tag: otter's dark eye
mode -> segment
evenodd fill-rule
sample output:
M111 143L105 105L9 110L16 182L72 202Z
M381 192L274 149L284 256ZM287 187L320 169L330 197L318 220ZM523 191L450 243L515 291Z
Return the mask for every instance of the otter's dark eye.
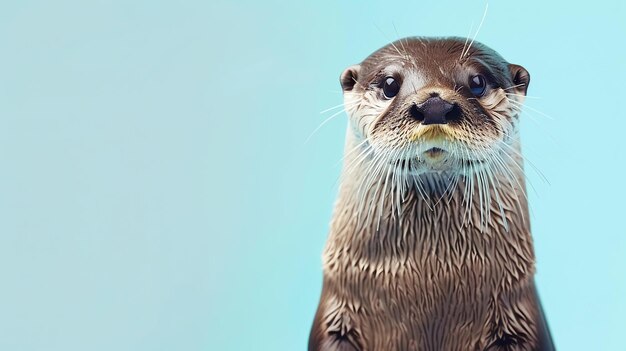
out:
M392 77L386 77L383 86L383 93L385 97L385 98L390 99L397 95L399 91L400 87L400 84Z
M483 96L486 90L486 81L483 75L478 74L471 77L470 76L469 82L469 86L471 91L473 95L479 97Z

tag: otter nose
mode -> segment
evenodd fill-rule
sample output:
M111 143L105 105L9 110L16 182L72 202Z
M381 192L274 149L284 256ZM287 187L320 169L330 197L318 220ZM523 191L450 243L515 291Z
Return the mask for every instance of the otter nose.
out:
M434 124L445 124L450 121L457 120L460 116L460 108L455 104L449 103L438 96L434 96L429 98L421 104L416 104L412 105L409 111L411 116L425 125Z

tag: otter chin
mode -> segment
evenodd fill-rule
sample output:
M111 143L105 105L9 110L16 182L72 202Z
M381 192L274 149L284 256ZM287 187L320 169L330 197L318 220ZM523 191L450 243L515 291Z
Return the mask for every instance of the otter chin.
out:
M554 350L553 344L534 283L535 257L529 223L519 128L520 114L531 76L522 66L510 63L486 45L464 38L438 38L412 37L396 41L374 52L360 63L346 68L340 77L348 123L340 187L323 256L323 286L309 341L310 350Z

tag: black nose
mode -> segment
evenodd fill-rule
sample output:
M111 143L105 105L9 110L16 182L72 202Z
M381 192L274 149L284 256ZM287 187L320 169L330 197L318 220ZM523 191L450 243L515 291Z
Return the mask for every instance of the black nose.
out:
M438 96L434 96L419 104L412 105L409 111L411 116L426 125L433 124L445 124L451 121L458 120L461 115L461 111L457 104L450 103L442 99Z

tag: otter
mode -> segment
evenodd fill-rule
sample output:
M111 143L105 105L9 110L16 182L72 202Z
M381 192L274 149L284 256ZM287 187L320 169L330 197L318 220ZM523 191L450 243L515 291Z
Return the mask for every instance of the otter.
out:
M413 37L395 41L373 53L359 64L348 67L340 76L345 109L349 117L340 185L323 258L323 286L309 341L309 351L474 350L553 350L554 346L534 284L535 258L530 228L519 133L519 116L530 81L529 73L520 65L510 64L486 45L468 39Z

